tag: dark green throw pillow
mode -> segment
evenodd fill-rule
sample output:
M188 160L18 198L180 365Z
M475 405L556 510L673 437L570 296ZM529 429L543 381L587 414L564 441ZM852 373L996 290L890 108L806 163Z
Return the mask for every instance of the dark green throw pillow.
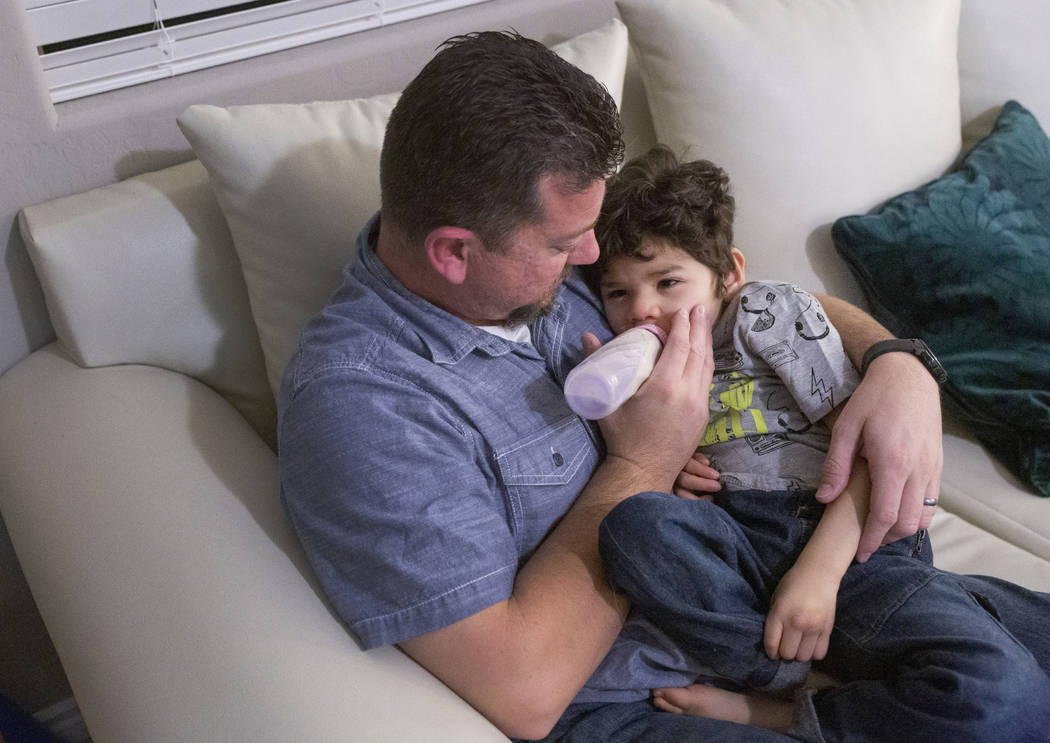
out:
M1043 496L1050 496L1050 142L1034 117L1016 101L1003 106L994 130L966 155L959 170L889 201L870 214L840 218L833 226L834 245L860 281L876 317L900 337L922 337L939 357L951 377L943 389L946 405L972 429L976 437L1006 466Z

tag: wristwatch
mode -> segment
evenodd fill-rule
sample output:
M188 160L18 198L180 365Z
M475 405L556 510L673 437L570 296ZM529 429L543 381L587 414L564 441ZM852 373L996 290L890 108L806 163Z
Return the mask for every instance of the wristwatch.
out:
M942 385L949 379L946 371L929 347L923 340L916 338L910 339L893 339L876 342L868 348L863 357L861 367L861 376L865 374L870 363L880 355L891 352L905 352L913 355L920 360L933 377L938 385Z

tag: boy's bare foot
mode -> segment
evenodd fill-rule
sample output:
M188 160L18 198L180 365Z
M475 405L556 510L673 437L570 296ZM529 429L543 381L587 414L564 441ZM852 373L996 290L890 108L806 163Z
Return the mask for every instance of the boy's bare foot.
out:
M794 711L792 703L762 695L734 692L700 684L679 688L663 688L653 690L653 702L656 707L667 712L718 719L763 727L780 732L787 732L792 724Z

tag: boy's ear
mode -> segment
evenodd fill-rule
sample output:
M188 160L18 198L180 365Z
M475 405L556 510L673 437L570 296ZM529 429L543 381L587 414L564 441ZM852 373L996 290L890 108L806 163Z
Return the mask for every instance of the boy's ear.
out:
M452 284L461 284L465 280L470 253L474 249L482 247L480 241L472 231L456 227L445 226L436 228L429 233L424 240L426 255L433 268Z
M746 261L742 252L735 248L732 248L732 255L734 267L724 278L723 283L727 295L731 294L741 287L745 282L745 267Z

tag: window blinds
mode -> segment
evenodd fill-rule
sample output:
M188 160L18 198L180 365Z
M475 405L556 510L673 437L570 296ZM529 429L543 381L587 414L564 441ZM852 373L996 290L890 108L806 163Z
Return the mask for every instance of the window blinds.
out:
M251 2L228 0L24 0L31 28L36 37L45 78L54 103L69 100L399 22L476 4L488 0L258 0Z

